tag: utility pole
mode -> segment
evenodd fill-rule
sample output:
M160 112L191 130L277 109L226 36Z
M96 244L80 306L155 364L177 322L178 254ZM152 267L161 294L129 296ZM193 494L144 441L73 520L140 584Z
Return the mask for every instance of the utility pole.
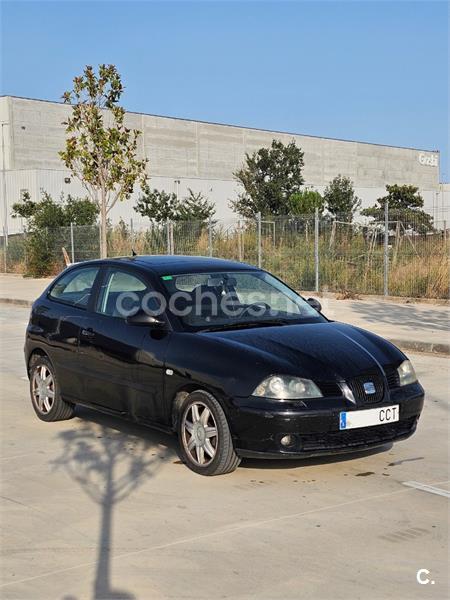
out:
M389 246L389 203L387 200L385 203L385 212L384 235L384 297L389 295Z
M179 179L175 179L174 181L175 187L175 192L177 200L178 202L179 200L179 193L180 181Z
M257 212L257 228L258 250L258 267L261 268L262 266L262 223L261 218L262 220L261 212Z
M75 261L74 242L74 229L73 222L71 222L70 225L70 231L71 251L71 262L74 263Z
M314 234L314 253L315 275L315 292L319 292L319 210L316 206L315 211Z
M4 221L3 225L4 239L5 249L8 245L8 207L6 191L6 170L5 151L4 128L5 126L9 126L9 122L1 122L1 133L2 155L2 193L3 199Z

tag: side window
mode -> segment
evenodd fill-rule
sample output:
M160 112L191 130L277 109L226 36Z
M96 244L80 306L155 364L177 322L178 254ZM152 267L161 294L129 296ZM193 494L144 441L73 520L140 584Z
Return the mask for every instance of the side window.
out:
M135 312L142 307L143 300L147 293L151 291L150 287L140 278L125 271L117 270L111 270L108 274L100 292L97 303L96 312L109 316L123 318Z
M99 267L86 267L84 268L78 268L70 271L66 274L61 276L49 292L49 297L55 300L59 301L79 307L86 308L92 291L92 287L99 270Z

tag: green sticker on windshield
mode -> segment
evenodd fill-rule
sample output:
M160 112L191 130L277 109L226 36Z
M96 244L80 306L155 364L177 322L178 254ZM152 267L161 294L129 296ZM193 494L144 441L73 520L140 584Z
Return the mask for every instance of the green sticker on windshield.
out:
M160 277L163 279L161 280L172 280L173 278L173 276L167 275L165 276Z

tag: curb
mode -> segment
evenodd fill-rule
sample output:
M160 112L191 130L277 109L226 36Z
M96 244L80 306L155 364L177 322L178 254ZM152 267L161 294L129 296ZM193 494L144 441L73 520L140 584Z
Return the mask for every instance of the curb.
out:
M406 351L424 353L433 354L441 356L450 356L450 344L425 342L386 338L393 344L401 349Z
M401 349L406 351L431 354L443 357L446 356L450 356L450 344L425 342L420 341L397 339L389 338L385 338L393 344ZM0 297L0 304L7 304L24 307L31 307L33 303L29 300Z
M18 299L10 298L0 297L0 303L8 304L25 307L31 307L33 303L32 301L22 299Z

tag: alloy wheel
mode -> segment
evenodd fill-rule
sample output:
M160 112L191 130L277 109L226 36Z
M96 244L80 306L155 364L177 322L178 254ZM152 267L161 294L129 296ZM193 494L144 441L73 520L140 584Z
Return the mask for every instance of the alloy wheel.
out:
M212 462L216 455L218 443L218 429L212 411L203 403L198 401L190 404L184 414L182 426L182 442L187 453L195 464L203 467L208 465Z
M45 414L49 413L53 405L55 397L55 384L53 376L49 368L45 365L41 365L33 372L32 383L32 394L33 400L37 408L41 413Z

